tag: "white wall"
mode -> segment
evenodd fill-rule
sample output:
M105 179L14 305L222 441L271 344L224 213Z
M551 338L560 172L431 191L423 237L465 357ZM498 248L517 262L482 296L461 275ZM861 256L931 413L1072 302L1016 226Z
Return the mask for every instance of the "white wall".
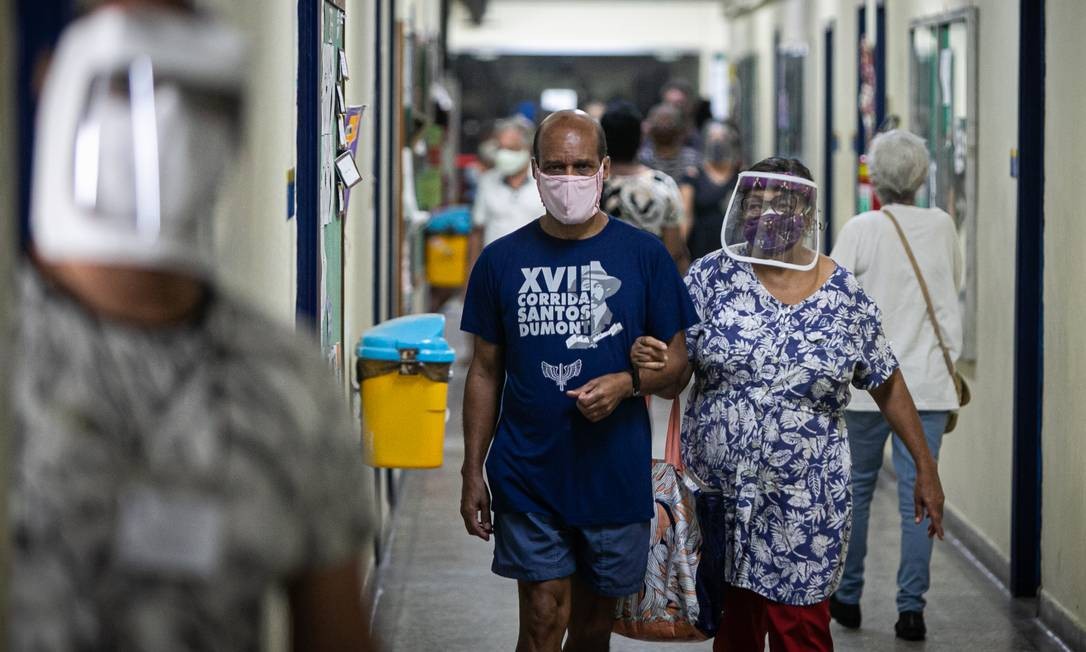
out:
M465 7L454 2L450 16L449 50L454 53L468 52L502 54L657 54L698 53L700 60L700 88L710 88L709 71L713 55L724 50L727 34L722 5L718 0L668 0L664 2L646 2L634 0L552 0L548 2L527 2L523 0L491 0L481 26L472 25Z
M959 428L945 440L940 467L949 505L1005 563L1010 553L1010 481L1012 444L1014 283L1016 184L1008 172L1007 154L1017 141L1017 4L1000 0L902 0L886 3L887 111L908 120L908 34L911 20L973 5L979 8L978 153L978 288L979 356L975 367L963 368L973 387L974 402L962 412ZM820 180L823 176L823 31L831 18L835 20L834 128L839 140L835 161L835 224L839 229L855 204L856 157L852 145L857 129L857 9L861 4L851 0L817 0L807 3L808 68L805 78L805 157ZM755 150L758 158L772 154L774 110L773 71L773 32L784 27L786 2L770 2L754 11L734 17L729 57L733 61L748 53L758 54L758 130Z
M297 6L292 2L256 3L232 0L202 0L202 4L241 29L249 42L250 51L244 138L237 159L238 174L232 177L219 202L216 238L222 278L226 287L283 323L294 324L296 287L296 219L287 221L287 170L295 166L297 51Z
M1086 297L1082 285L1082 251L1086 243L1086 221L1082 220L1081 201L1083 180L1086 176L1086 127L1082 119L1082 108L1086 102L1086 81L1081 62L1081 26L1086 23L1086 4L1070 0L1052 0L1046 4L1047 69L1046 73L1045 286L1045 361L1043 438L1042 613L1050 602L1079 627L1079 646L1086 647L1082 628L1086 627L1086 553L1082 542L1086 541L1086 406L1082 399L1082 389L1086 384L1086 345L1080 335L1086 314Z

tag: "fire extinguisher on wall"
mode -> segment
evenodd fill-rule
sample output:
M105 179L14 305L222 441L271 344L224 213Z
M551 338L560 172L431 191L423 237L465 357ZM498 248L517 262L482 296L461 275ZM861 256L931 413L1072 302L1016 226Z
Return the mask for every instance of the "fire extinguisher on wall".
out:
M873 210L879 210L881 206L871 181L867 156L862 154L859 158L858 168L857 189L857 213L861 213Z

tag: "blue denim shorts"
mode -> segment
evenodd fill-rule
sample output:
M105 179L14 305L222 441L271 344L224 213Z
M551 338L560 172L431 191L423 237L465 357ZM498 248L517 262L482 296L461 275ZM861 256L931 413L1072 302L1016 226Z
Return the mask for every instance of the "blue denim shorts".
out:
M568 526L555 516L536 513L496 513L494 519L495 549L492 571L500 576L523 581L538 582L562 578L576 574L600 596L621 597L640 591L645 576L650 545L650 522L603 526Z

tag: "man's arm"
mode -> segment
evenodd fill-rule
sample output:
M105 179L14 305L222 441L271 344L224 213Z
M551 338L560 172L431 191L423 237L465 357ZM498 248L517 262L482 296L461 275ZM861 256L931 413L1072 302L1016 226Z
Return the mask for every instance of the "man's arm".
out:
M492 530L490 507L490 494L483 476L483 467L493 436L498 413L498 402L505 373L502 347L491 343L476 335L474 339L474 353L466 380L463 408L463 421L465 445L465 457L462 469L462 489L461 512L468 533L488 541Z
M694 205L695 195L695 191L694 187L688 183L682 183L680 186L680 191L683 202L684 212L685 218L682 222L681 230L680 234L684 242L685 242L693 225L695 210Z
M343 650L366 652L378 649L367 625L370 614L362 598L359 562L356 558L340 565L306 572L287 587L288 593L291 625L292 649L298 652L337 652Z

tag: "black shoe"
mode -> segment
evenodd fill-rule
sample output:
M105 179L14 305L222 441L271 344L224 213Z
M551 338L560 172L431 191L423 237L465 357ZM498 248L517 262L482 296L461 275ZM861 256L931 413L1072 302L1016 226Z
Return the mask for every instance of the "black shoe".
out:
M841 602L836 599L835 595L831 595L829 599L829 608L831 617L835 620L842 626L849 629L858 629L861 625L861 612L859 604L852 604Z
M925 639L926 633L926 628L923 616L923 612L917 611L907 611L899 613L899 618L895 626L895 632L897 637L908 641L921 641Z

